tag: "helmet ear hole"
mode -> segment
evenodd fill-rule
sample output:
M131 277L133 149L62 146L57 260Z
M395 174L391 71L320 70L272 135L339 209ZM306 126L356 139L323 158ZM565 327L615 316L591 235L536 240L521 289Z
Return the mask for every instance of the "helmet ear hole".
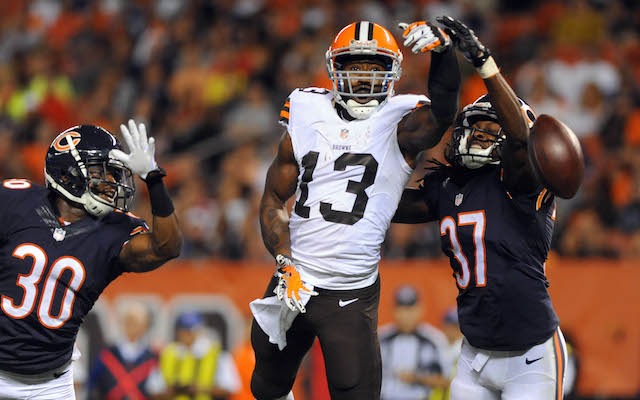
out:
M69 167L67 171L69 175L70 175L75 178L80 177L81 175L81 173L77 168L73 167Z

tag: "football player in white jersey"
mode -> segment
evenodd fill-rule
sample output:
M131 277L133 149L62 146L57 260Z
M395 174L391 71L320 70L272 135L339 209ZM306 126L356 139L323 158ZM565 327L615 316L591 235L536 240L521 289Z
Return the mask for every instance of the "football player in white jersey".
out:
M350 24L340 31L326 53L326 67L334 89L308 88L294 90L283 106L280 122L286 127L275 158L269 169L260 208L260 221L264 243L276 260L278 268L265 293L265 298L281 299L282 312L275 317L275 325L283 321L284 339L271 333L270 323L261 319L255 309L251 338L257 360L250 385L257 400L292 399L290 392L301 361L316 337L321 341L331 399L374 400L380 397L381 369L377 328L379 293L378 267L380 248L405 186L421 151L437 145L457 113L460 79L459 68L448 35L425 21L400 25L406 45L415 53L432 52L428 83L431 100L423 95L393 95L394 83L400 78L402 54L389 30L373 22L361 21ZM296 199L292 214L288 215L286 203L295 193Z

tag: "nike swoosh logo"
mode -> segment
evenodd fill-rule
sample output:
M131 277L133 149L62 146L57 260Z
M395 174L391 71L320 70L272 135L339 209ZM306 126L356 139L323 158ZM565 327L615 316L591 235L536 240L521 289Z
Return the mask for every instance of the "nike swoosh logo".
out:
M340 307L344 307L355 302L359 300L359 298L354 298L356 299L346 300L348 301L339 300L339 305Z
M55 380L56 379L60 377L69 371L67 370L66 370L62 372L57 372L53 374Z
M525 363L528 365L540 360L541 359L544 357L539 357L541 358L538 358L530 360L527 358L525 359Z

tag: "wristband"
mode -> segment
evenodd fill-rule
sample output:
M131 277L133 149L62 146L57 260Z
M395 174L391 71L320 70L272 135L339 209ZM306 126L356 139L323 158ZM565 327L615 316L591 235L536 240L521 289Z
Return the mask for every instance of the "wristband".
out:
M493 58L493 57L489 56L482 66L478 67L477 71L483 80L491 77L499 73L500 71Z
M283 267L291 265L295 265L294 264L290 257L282 254L278 254L275 258L276 262L279 267Z
M160 169L149 172L144 180L147 185L150 199L152 215L160 217L167 217L174 212L174 207L166 187L163 182L163 178L166 174L165 170L158 168Z

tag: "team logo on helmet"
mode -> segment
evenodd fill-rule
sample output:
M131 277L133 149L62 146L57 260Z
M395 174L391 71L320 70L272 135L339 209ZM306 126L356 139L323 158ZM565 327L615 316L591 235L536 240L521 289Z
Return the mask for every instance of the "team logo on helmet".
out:
M59 152L65 152L71 150L71 143L74 147L78 145L81 139L81 133L74 131L67 131L69 132L64 132L57 136L54 140L52 144L53 148ZM62 142L65 138L64 143Z

